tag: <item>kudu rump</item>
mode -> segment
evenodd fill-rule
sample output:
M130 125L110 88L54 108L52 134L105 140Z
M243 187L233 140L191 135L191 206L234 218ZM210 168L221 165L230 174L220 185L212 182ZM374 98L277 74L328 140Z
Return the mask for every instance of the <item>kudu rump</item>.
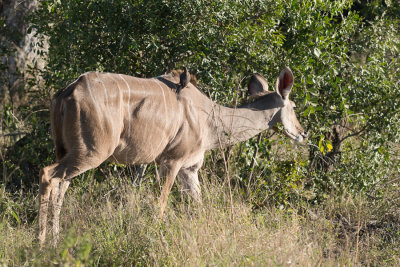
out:
M56 93L51 104L51 113L52 135L55 142L57 162L42 169L40 175L39 232L37 236L41 245L45 241L48 207L50 201L52 208L52 222L54 243L56 244L59 230L59 215L65 193L72 178L88 170L96 167L106 160L127 164L145 164L155 162L160 165L161 174L166 178L159 200L160 214L162 218L171 188L177 175L182 179L184 188L196 201L201 199L198 172L202 165L205 151L222 146L231 145L248 139L264 130L271 128L277 123L281 123L287 136L301 142L306 134L297 119L294 110L294 103L288 99L294 79L290 68L284 68L277 79L275 92L268 91L267 81L259 74L253 75L248 85L249 93L256 99L252 102L237 108L229 108L216 104L198 90L194 84L181 81L177 72L149 79L137 78L120 74L90 72L82 75L70 85ZM178 84L186 86L177 93Z

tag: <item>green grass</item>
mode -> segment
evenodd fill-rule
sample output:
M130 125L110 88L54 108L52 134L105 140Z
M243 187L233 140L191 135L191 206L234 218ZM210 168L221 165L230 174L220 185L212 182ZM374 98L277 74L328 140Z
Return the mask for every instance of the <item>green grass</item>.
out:
M280 209L272 205L254 210L248 200L243 198L238 190L234 189L231 203L228 189L223 182L213 182L203 181L203 205L192 203L188 198L180 193L178 184L171 195L164 220L158 220L157 191L148 181L139 186L134 186L122 177L99 183L95 181L88 182L90 174L73 184L67 193L61 216L61 236L59 244L55 249L48 242L42 250L38 248L35 238L37 225L36 210L38 200L36 192L8 194L3 191L1 195L0 252L0 263L9 266L39 266L62 265L111 266L147 265L226 266L309 266L320 265L327 266L350 265L400 266L400 218L400 204L395 198L399 192L389 187L383 198L377 199L346 194L340 197L332 195L323 204L313 205L299 202ZM87 186L83 187L79 185L85 181Z

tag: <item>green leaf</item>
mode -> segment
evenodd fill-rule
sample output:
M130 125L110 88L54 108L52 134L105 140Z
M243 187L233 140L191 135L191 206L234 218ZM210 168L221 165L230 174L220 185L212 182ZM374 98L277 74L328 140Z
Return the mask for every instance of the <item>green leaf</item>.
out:
M333 147L330 141L328 140L326 140L326 144L327 150L328 152L332 151Z
M320 57L321 53L321 52L318 48L314 48L314 54L318 59Z
M14 210L10 210L10 212L11 214L18 223L19 224L20 224L20 220L18 215L17 214Z
M321 152L321 153L326 154L324 153L325 147L324 149L323 141L324 137L322 135L319 141L318 146Z

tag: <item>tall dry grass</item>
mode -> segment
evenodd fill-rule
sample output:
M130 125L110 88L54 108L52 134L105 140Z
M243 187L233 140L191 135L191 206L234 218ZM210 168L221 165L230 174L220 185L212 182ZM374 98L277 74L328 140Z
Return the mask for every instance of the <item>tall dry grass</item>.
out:
M227 186L222 182L203 181L203 201L201 205L194 203L179 191L179 185L175 187L170 199L164 220L160 222L156 205L158 192L150 182L143 182L141 186L133 185L125 177L115 178L110 181L99 183L94 179L90 179L90 173L71 187L67 194L61 217L61 237L58 247L54 248L48 243L42 251L37 247L35 239L36 224L35 211L37 200L34 193L27 197L25 192L18 198L11 199L3 190L1 197L2 203L19 203L20 207L14 207L19 217L19 222L10 214L3 218L0 228L0 263L10 266L48 266L53 265L128 266L132 265L159 266L295 266L382 265L393 266L400 265L400 258L398 254L399 234L386 232L400 228L383 224L400 222L393 217L399 214L400 207L384 206L385 201L379 200L382 205L372 208L373 200L345 194L341 199L332 195L324 205L314 206L298 202L294 206L282 209L272 206L254 210L248 201L234 187L232 201ZM388 201L394 192L388 191ZM86 186L79 185L86 181Z

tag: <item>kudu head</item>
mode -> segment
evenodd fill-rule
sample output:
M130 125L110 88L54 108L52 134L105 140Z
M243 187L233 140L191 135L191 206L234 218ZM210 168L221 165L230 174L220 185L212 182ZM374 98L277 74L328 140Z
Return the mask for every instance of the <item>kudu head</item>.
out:
M302 142L308 136L299 122L294 111L295 105L293 101L289 100L289 95L294 82L294 78L290 68L286 67L281 72L276 81L275 92L268 91L268 84L265 78L259 74L254 74L249 81L248 88L250 94L257 98L254 107L265 110L277 109L270 123L270 127L275 128L274 126L278 123L282 124L284 129L284 133L290 138L298 142Z

